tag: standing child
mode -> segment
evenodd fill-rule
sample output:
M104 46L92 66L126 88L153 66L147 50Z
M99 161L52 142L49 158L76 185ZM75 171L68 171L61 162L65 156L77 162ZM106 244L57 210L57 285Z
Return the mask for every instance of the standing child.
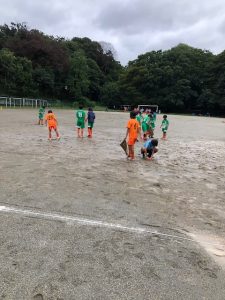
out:
M146 112L143 116L142 124L143 138L145 140L147 140L147 135L149 131L149 117L147 113Z
M56 117L52 111L53 110L49 110L45 118L45 122L47 126L48 124L49 134L49 140L52 140L52 133L51 135L52 130L54 130L56 134L58 141L60 138L59 133L57 129L58 122L57 121Z
M38 125L44 125L44 121L45 107L43 106L39 108L39 118Z
M95 118L95 113L94 113L92 108L90 108L89 107L87 116L86 121L88 121L88 137L91 138L92 138L93 129Z
M127 124L127 131L125 139L128 137L128 147L129 151L128 156L129 159L134 160L134 146L137 140L138 136L139 134L140 136L140 126L137 120L136 119L136 113L132 111L130 114L130 119ZM141 137L140 138L141 140Z
M163 139L165 140L167 135L167 131L169 126L169 122L167 118L167 115L164 115L163 118L161 126L163 134L162 140Z
M83 133L85 126L85 117L86 115L82 105L81 106L80 104L79 109L76 113L77 123L77 134L78 138L83 138Z
M155 119L153 114L149 114L149 135L152 139L154 135L155 123Z

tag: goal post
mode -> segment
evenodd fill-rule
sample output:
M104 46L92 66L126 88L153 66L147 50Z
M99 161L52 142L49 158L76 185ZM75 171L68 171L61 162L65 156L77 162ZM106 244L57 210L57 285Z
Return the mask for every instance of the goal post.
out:
M144 110L144 111L149 110L153 111L154 112L158 113L159 110L158 105L138 105L138 109L139 111Z

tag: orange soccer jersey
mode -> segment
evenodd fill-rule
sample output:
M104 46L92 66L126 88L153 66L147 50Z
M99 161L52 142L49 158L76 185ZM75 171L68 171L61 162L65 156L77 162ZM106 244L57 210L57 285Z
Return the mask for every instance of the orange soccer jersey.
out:
M139 122L135 119L130 119L127 124L127 128L129 129L129 136L128 145L134 145L137 139L140 126Z
M48 123L48 127L51 128L56 128L57 126L57 121L55 115L52 113L48 113L45 118Z

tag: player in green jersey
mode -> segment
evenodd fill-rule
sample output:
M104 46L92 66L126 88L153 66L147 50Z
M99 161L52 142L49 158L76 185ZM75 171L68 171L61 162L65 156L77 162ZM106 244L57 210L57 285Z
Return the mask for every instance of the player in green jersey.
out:
M139 111L137 115L136 114L136 119L139 123L140 127L141 126L142 120L142 115L140 111Z
M39 113L38 111L39 116L38 119L39 117L38 125L44 125L44 121L45 107L43 106L39 108Z
M145 114L143 117L142 123L143 139L145 140L147 139L147 135L149 131L149 118L148 114Z
M155 123L155 119L153 114L149 114L149 135L152 139L154 135Z
M169 126L169 122L167 118L167 115L164 115L163 118L161 126L163 134L162 140L163 139L165 140L167 135L167 131Z
M80 139L80 137L83 138L83 133L85 126L85 120L86 114L84 110L83 111L83 106L81 105L80 104L79 109L76 113L77 123L77 135Z

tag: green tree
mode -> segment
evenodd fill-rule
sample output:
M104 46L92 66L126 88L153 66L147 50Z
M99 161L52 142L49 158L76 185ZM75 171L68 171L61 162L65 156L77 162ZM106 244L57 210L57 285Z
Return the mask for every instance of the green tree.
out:
M18 58L14 56L12 52L7 49L2 49L0 52L0 88L3 93L7 93L9 95L16 95L23 96L24 94L28 95L32 95L33 82L32 79L32 65L30 61L25 58Z
M119 86L117 82L107 82L109 83L105 83L101 90L101 103L109 107L120 105L120 104L124 102L121 99L120 95L120 91Z
M74 98L79 101L80 98L87 96L89 90L90 80L89 82L88 65L87 60L85 56L82 51L80 51L74 53L70 60L70 67L67 79L66 80L66 86L68 89L69 94Z

